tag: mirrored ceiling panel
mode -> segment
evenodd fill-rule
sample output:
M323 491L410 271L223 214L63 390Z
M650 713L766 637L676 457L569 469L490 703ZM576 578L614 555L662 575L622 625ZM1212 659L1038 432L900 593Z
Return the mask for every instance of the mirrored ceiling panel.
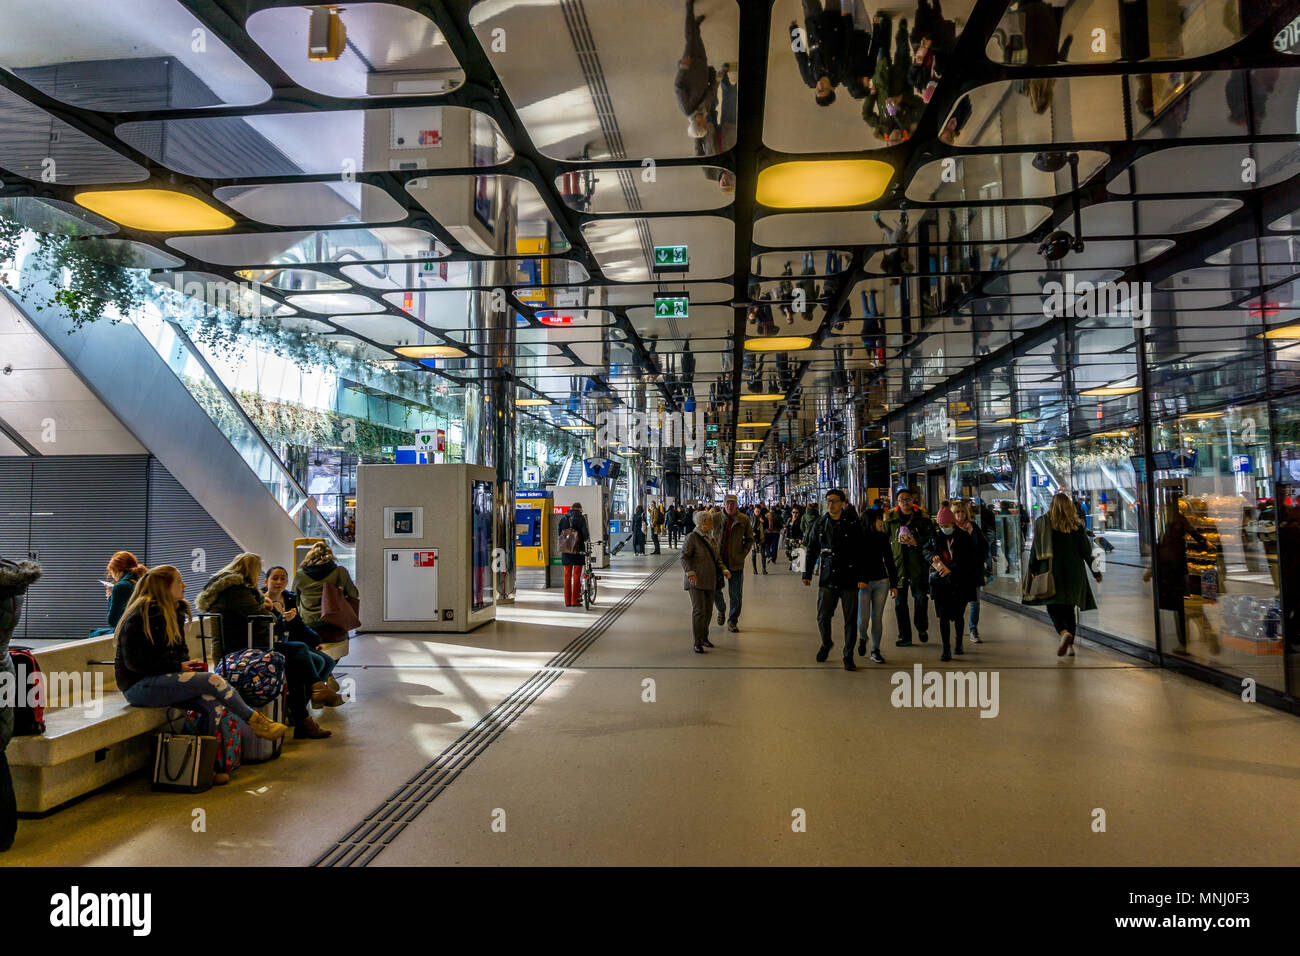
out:
M1169 60L1196 57L1230 47L1266 20L1265 3L1239 4L1239 0L1149 0L1117 4L1108 0L1078 0L1066 4L1040 0L1010 0L986 51L991 60L1009 66L1043 66L1059 63L1105 63L1120 60Z
M1114 201L1095 204L1083 208L1081 212L1083 235L1088 236L1168 235L1188 232L1211 225L1243 206L1239 199L1149 199L1138 202ZM1072 233L1076 231L1072 214L1062 222L1060 228Z
M271 98L271 88L210 29L177 0L42 0L38 8L19 9L20 4L5 4L0 35L0 64L28 84L69 105L105 112L120 112L253 105Z
M464 74L435 23L421 13L389 3L346 3L327 6L287 6L258 10L244 24L251 38L300 86L326 95L343 98L403 96L445 93L464 83ZM335 27L333 46L309 56L312 21Z
M284 227L393 222L407 218L407 211L384 190L376 186L355 181L287 183L220 187L214 191L213 197L247 218L270 225Z
M275 113L246 116L150 120L120 124L115 131L120 139L169 169L189 175L215 179L337 175L345 177L358 172L485 167L508 161L513 153L493 119L477 111L459 107L428 106L407 108Z
M735 142L739 47L739 10L734 2L711 4L707 12L677 0L641 0L633 10L625 0L489 0L471 8L469 22L537 150L555 160L605 160L709 156L728 151ZM550 37L543 54L536 45L537 37Z
M950 52L974 6L973 0L949 0L941 5L904 0L885 0L869 5L857 0L826 0L815 4L796 0L775 0L771 8L763 140L769 148L789 153L818 153L866 150L900 143L911 137L928 105L933 91L930 68ZM921 50L923 33L930 42Z
M468 252L478 255L509 255L518 252L549 251L548 235L560 235L559 228L534 184L520 177L500 175L423 177L410 180L406 185L407 192ZM509 243L511 233L519 231L519 223L525 223L529 233L544 236L540 246L537 241L517 238L512 248Z
M294 292L330 292L346 290L352 288L351 283L325 273L311 270L286 268L288 269L240 270L235 273L240 278L259 283L277 291Z
M450 250L427 231L405 227L381 227L373 229L336 229L323 231L256 233L177 237L167 240L168 246L212 264L235 266L275 265L281 266L397 259L435 259L449 254Z
M530 294L519 293L521 297L541 301L548 293L547 286L587 281L590 277L586 269L574 260L556 258L530 258L487 262L447 261L367 264L342 266L342 274L360 285L377 289L430 290L478 287L517 287L541 284L541 288L527 290Z
M148 244L132 240L94 237L78 239L77 252L86 257L132 269L154 270L163 269L172 269L185 265L183 260Z
M1059 152L1026 152L959 155L927 163L918 170L907 187L906 195L909 200L928 202L994 202L1007 199L1046 199L1069 193L1072 187L1069 166L1058 162ZM1079 160L1078 177L1081 185L1086 183L1108 162L1107 154L1096 150L1078 151Z
M852 264L852 254L847 251L820 249L800 252L770 252L757 255L751 258L751 272L755 275L765 277L812 276L836 275L846 270Z
M768 216L756 222L754 240L763 245L777 245L783 241L795 245L830 243L849 245L878 244L901 241L898 231L901 225L908 242L914 242L920 230L934 231L942 240L953 234L974 241L998 241L1025 236L1044 222L1050 214L1050 207L1043 205L990 206L955 209L920 208L909 210L904 225L898 211L888 210L809 214L797 213Z
M1292 143L1257 143L1244 146L1232 144L1210 144L1171 147L1141 156L1112 180L1107 187L1112 194L1128 194L1132 192L1161 194L1230 191L1245 191L1273 185L1293 176L1300 170L1300 150Z
M655 247L687 246L690 267L685 271L669 274L670 281L679 281L719 279L731 274L734 268L734 227L731 221L717 216L697 216L648 219L612 219L589 222L582 225L582 234L606 279L615 281L644 282L654 277Z
M69 185L137 182L150 177L146 169L104 144L32 104L6 88L0 87L0 167L30 180Z
M27 229L43 234L69 236L100 236L118 232L118 226L110 221L73 204L54 199L30 197L0 197L0 217L18 223Z
M959 147L1008 147L1076 142L1094 142L1125 139L1122 76L1073 76L1028 82L1005 80L979 86L960 98L949 113L941 127L940 141Z
M689 211L718 209L731 204L734 199L736 183L734 172L718 166L656 166L648 159L645 165L594 170L568 171L556 177L555 186L566 205L577 211L591 215Z
M154 272L148 279L155 285L181 294L204 306L209 310L215 309L249 317L272 317L293 315L293 309L274 299L261 294L257 286L232 281L214 274L195 271L177 271L173 272ZM332 331L331 327L323 325L319 331Z

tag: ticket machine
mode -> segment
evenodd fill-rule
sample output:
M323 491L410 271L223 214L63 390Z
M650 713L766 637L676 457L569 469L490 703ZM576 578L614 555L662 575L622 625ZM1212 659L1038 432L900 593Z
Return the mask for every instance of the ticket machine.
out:
M516 542L516 567L519 573L518 584L523 587L526 580L540 577L533 569L541 569L541 587L548 587L550 575L552 507L552 497L548 492L534 490L516 490L515 520Z

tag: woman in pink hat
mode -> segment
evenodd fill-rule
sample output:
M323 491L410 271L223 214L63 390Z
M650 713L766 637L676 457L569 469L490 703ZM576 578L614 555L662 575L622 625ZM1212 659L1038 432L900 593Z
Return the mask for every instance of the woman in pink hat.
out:
M974 600L980 568L979 560L969 535L958 532L956 516L946 503L936 515L937 533L930 538L924 549L924 555L930 562L929 586L940 628L942 647L941 661L950 661L954 653L960 655L964 653L962 645L964 612L969 603ZM950 632L956 636L950 646Z

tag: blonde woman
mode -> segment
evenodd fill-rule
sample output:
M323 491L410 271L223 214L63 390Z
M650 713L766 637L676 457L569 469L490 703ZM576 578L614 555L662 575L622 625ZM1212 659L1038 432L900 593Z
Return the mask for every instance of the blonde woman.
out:
M336 563L335 555L325 542L318 542L308 552L294 577L292 591L298 595L298 604L304 624L318 633L324 642L331 643L346 639L348 633L321 620L324 588L328 583L338 587L344 596L354 601L359 600L359 591L346 569Z
M200 611L219 614L221 618L220 634L214 641L214 659L219 660L227 653L243 649L247 643L248 619L255 615L272 614L271 602L260 590L262 560L257 554L243 553L211 577L195 600Z
M116 629L115 675L118 688L132 706L194 708L207 712L209 727L216 727L215 707L221 703L262 739L280 739L289 729L252 709L228 682L216 674L208 674L204 661L188 659L188 649L183 632L184 623L189 617L189 609L184 600L185 587L180 572L173 566L164 565L145 572ZM227 774L217 774L213 782L226 783L229 778Z
M1053 496L1048 513L1034 521L1029 568L1029 574L1050 573L1052 582L1051 596L1035 599L1025 599L1024 603L1033 605L1044 604L1060 639L1057 656L1073 655L1078 611L1093 610L1097 606L1087 579L1093 550L1076 507L1069 495L1059 492Z

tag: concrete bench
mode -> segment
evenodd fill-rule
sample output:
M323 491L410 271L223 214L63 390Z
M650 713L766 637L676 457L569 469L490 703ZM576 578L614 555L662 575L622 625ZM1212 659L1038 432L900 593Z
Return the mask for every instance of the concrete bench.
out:
M146 767L152 759L154 735L171 725L178 728L182 714L178 709L133 707L117 689L112 664L116 640L110 635L33 648L47 687L44 735L16 736L6 748L20 813L44 813ZM203 657L196 627L192 623L185 631L191 658ZM322 646L321 650L338 660L347 654L349 644L347 640ZM74 683L58 675L84 675Z

